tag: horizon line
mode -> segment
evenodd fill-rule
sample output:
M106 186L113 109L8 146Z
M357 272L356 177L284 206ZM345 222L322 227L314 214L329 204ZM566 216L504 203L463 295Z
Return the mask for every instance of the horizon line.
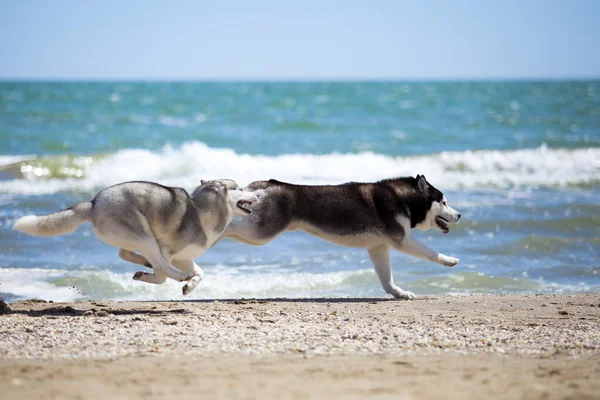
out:
M205 78L197 77L115 77L108 78L100 77L0 77L0 82L19 82L74 83L90 82L99 83L121 82L168 83L172 82L191 83L313 83L336 82L342 83L359 82L526 82L589 81L595 81L600 80L600 74L595 76L518 76L496 77L346 77L342 78L336 77L316 77L312 78L290 77L282 78L220 77Z

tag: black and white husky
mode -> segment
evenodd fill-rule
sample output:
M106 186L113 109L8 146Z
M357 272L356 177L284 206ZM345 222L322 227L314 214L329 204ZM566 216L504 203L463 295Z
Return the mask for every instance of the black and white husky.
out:
M462 215L449 206L443 194L429 183L424 176L418 174L416 178L410 177L383 180L375 183L348 183L340 185L324 186L295 185L274 180L253 182L243 190L255 191L259 198L252 208L252 214L247 218L232 222L222 235L250 245L262 245L272 240L284 231L301 230L340 245L367 249L378 277L385 291L397 298L414 299L415 295L395 285L392 276L389 250L392 248L417 257L451 267L457 264L459 260L434 251L410 236L411 228L423 230L437 228L445 233L449 232L448 222L456 223Z
M119 249L119 256L126 261L152 268L154 273L136 272L132 279L157 284L163 284L167 277L180 281L187 281L183 288L183 295L190 293L203 278L203 270L192 260L203 254L220 236L232 220L234 213L247 216L251 213L250 206L258 199L254 193L242 191L233 180L204 181L193 192L191 196L182 188L167 187L151 182L125 182L104 189L90 201L82 202L62 211L43 216L27 216L19 219L12 228L34 236L53 236L72 232L83 222L90 222L94 233L100 240Z

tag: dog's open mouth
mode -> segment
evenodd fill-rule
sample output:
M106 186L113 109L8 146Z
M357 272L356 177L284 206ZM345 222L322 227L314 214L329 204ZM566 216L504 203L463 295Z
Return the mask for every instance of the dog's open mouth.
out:
M445 234L449 233L449 230L448 221L443 218L439 216L437 217L436 218L436 222L438 226L442 231Z
M243 211L248 214L252 214L251 207L253 203L253 202L245 200L239 200L237 203L237 207Z

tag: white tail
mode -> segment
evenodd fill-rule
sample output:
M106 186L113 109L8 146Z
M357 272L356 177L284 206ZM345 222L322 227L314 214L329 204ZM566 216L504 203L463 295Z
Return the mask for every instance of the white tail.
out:
M92 207L92 202L81 202L67 209L54 213L42 216L36 216L32 215L23 217L16 221L12 229L20 231L33 236L54 236L64 234L71 233L82 223L90 220Z

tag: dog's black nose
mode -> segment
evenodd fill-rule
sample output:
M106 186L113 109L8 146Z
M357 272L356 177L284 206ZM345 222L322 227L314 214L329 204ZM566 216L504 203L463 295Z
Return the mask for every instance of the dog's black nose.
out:
M458 215L457 221L460 220L461 216L460 212Z

